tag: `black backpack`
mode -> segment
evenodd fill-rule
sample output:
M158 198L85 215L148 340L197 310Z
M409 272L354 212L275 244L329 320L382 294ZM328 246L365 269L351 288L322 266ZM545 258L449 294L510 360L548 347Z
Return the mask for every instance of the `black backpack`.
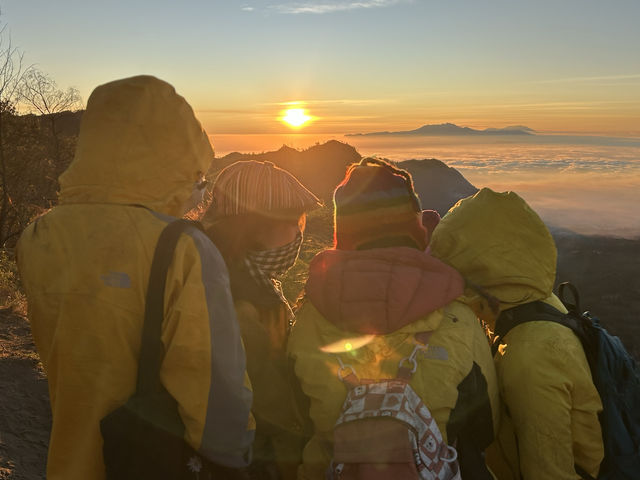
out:
M177 402L161 384L159 375L164 353L164 348L161 339L161 328L164 315L164 294L167 271L172 261L175 247L181 234L195 228L201 228L198 223L180 219L169 223L161 233L154 254L147 291L145 315L139 361L136 391L124 405L111 412L101 420L100 427L104 442L103 451L107 480L152 480L243 479L247 477L243 472L211 463L194 451L184 440L184 425L178 411Z
M610 335L600 324L599 320L588 312L581 313L579 297L576 287L566 282L559 285L559 297L570 313L564 314L544 302L538 301L526 304L504 311L497 320L494 344L494 355L502 339L514 326L531 321L549 321L558 323L571 329L581 341L592 375L593 381L602 400L603 410L599 417L602 431L605 455L600 467L598 479L614 480L631 480L640 478L640 370L636 362L629 354L618 337ZM595 480L577 465L575 470L584 480ZM573 302L568 301L565 297L566 290L571 290Z

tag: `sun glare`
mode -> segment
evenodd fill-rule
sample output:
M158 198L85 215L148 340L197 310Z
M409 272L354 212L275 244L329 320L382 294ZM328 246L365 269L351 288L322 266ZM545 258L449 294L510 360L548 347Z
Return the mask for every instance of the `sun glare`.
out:
M306 114L304 109L290 109L286 110L284 115L281 120L286 123L292 127L297 128L302 127L306 123L313 118Z

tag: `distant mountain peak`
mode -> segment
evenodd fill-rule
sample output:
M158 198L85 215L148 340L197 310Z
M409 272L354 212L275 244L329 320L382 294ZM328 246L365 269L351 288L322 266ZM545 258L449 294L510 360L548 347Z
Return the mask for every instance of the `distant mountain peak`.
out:
M309 189L324 200L326 205L331 205L334 189L342 181L349 166L360 161L362 157L354 147L346 143L335 140L330 140L322 144L317 144L302 150L294 149L285 145L278 150L259 154L232 154L215 160L211 167L213 173L236 161L249 160L270 161L292 173ZM427 159L392 162L412 173L415 191L419 194L424 208L438 210L443 216L450 207L460 199L476 193L477 189L471 184L455 169L436 159ZM443 124L443 128L461 128L451 124Z
M284 144L276 151L285 153L283 152L297 151L296 149L285 144Z
M462 127L452 123L448 122L440 124L426 124L416 129L407 131L384 131L365 133L348 134L345 136L432 136L455 135L533 135L535 131L525 126L511 126L500 128L489 128L482 130L473 129L469 127Z

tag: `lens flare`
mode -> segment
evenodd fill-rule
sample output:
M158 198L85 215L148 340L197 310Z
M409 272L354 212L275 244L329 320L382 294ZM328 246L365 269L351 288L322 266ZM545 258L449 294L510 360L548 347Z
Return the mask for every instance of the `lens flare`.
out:
M349 338L337 341L327 345L321 347L320 350L324 352L333 353L354 352L358 349L370 343L375 337L375 335L364 335L364 336Z

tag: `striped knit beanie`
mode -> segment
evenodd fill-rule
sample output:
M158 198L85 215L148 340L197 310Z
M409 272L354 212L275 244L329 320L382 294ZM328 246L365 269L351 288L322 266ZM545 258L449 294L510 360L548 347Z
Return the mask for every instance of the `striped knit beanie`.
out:
M320 200L287 171L276 166L270 162L246 161L238 161L222 170L215 181L213 188L213 202L212 206L217 216L227 216L254 213L265 215L286 211L301 213L312 210L321 205Z
M357 164L352 165L348 170L344 179L334 192L335 219L334 236L336 249L353 250L391 246L408 246L424 250L427 245L427 233L418 214L421 210L420 200L414 190L411 175L406 171L395 167L381 160L374 158L364 158Z

